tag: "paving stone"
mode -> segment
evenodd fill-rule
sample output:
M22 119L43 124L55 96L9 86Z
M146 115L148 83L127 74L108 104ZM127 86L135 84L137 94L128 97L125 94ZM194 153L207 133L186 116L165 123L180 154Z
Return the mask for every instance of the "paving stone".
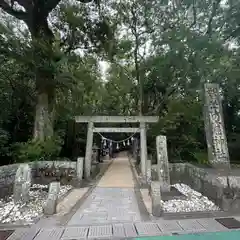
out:
M88 231L88 227L67 227L64 232L61 238L63 240L82 239L85 239L87 236Z
M80 222L83 216L82 214L80 215L75 215L77 214L73 215L73 216L67 224L67 225L71 226L69 225L78 225Z
M23 240L30 240L34 239L35 236L39 233L40 229L41 228L35 227L33 227L29 229L28 230L20 239Z
M20 229L16 229L7 239L8 240L19 240L23 237L27 235L27 233L29 230L29 228L18 228Z
M197 231L206 230L202 225L195 220L191 219L184 219L186 220L181 220L177 221L179 224L183 229L183 230L188 231L195 231L193 232Z
M124 223L124 226L126 237L136 237L138 235L135 227L134 224L130 223Z
M110 225L102 225L98 226L91 226L89 227L88 238L107 238L112 237L112 226Z
M177 221L173 220L160 220L162 221L158 221L157 223L159 227L162 232L169 232L182 231L183 229L178 223Z
M154 236L161 235L161 232L157 224L155 223L148 223L142 222L144 223L135 223L135 226L139 235L142 236Z
M125 236L124 225L122 224L114 224L112 225L113 229L113 237L125 237L126 235Z
M206 230L217 231L227 230L227 228L226 228L222 225L216 221L214 220L216 219L204 218L202 219L197 219L197 222L201 224Z
M95 223L97 218L102 222L109 222L111 219L112 221L131 222L140 221L141 219L136 198L135 193L133 188L127 190L119 188L100 188L96 187L92 193L85 201L81 208L73 215L71 220L68 223L68 225L76 225L78 220L78 224ZM80 219L76 216L83 215Z
M34 239L35 240L59 240L61 237L63 233L64 229L65 228L60 227L58 228L49 228L41 229L37 235Z

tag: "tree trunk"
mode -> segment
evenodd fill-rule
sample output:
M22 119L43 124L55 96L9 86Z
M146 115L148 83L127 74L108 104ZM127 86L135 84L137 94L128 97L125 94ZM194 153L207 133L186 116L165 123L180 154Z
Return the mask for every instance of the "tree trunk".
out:
M35 141L37 139L43 141L47 138L53 136L53 115L52 111L48 111L50 110L49 105L49 98L47 93L39 93L37 97L36 113L35 117L34 132L33 137Z

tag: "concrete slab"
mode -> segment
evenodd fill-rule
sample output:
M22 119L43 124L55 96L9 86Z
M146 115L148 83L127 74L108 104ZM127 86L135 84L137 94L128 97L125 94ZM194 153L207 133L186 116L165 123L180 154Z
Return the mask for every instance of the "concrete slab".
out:
M90 226L89 229L88 238L91 239L108 238L112 237L113 233L112 235L112 226L110 225L101 225L99 226Z
M183 229L176 220L161 220L157 221L158 226L162 232L175 232L182 231Z
M189 231L199 231L206 230L202 225L195 220L193 219L187 219L183 220L179 220L177 221L179 225L184 229L182 230Z
M64 228L62 227L58 227L56 228L45 228L41 229L37 235L34 239L35 240L51 240L55 239L56 240L60 239L60 238L62 235L64 231Z
M87 238L88 230L90 228L86 227L67 227L64 232L61 238L61 240L66 240L79 239L77 240L81 239L85 239Z
M141 223L136 223L135 226L138 233L138 235L143 236L157 236L162 234L160 233L162 233L160 229L156 223L147 223L143 222Z

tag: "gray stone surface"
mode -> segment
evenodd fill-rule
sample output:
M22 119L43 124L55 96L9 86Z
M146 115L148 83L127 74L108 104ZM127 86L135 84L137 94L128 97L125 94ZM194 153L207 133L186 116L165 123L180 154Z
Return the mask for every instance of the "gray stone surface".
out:
M179 225L184 229L182 230L189 231L198 231L205 230L205 229L200 223L193 219L187 219L183 220L179 220L177 221Z
M56 208L57 204L58 196L60 189L60 182L52 182L49 187L48 198L47 196L46 205L44 207L44 214L47 215L52 215L56 213Z
M226 136L225 134L224 123L223 113L220 92L218 84L204 84L204 92L205 98L204 113L205 127L207 143L208 151L208 158L210 163L215 167L225 167L229 168L230 166L229 155Z
M117 237L119 238L127 236L125 234L124 225L121 223L117 224L114 224L112 225L113 229L113 237Z
M128 224L124 224L124 226L126 237L134 237L138 236L136 229L134 224L130 223L126 223Z
M32 227L29 229L28 230L23 236L21 236L20 240L33 240L37 235L41 229L38 229L40 228L33 226L35 227Z
M93 138L93 126L94 128L93 122L90 121L88 124L87 140L85 156L84 171L84 175L85 179L89 179L91 171L92 152Z
M161 185L161 191L170 191L170 182L169 167L168 158L167 145L167 141L166 136L160 135L156 137L156 144L157 158L158 176L158 180L160 181Z
M161 221L157 221L157 223L162 232L175 232L182 231L183 229L179 224L177 221L167 220L159 220Z
M201 225L202 225L204 229L211 231L225 231L228 229L222 225L218 222L213 219L209 218L203 218L201 219L197 219L197 222Z
M31 169L32 173L32 182L35 183L43 183L43 179L48 185L49 181L45 178L51 178L48 176L42 176L42 173L38 170L44 170L48 171L54 167L54 171L59 172L61 168L62 169L68 170L70 169L72 173L71 172L73 179L76 175L76 162L68 161L39 161L35 162L30 162L29 165ZM10 164L12 165L0 166L0 198L2 198L7 197L13 193L14 184L16 172L20 164ZM39 180L37 179L40 178Z
M91 226L89 227L88 238L98 239L99 238L108 238L112 237L112 226L110 225L103 225L99 226Z
M25 228L21 228L17 229L9 236L7 240L19 240L23 238L25 236L26 236L29 229Z
M156 223L145 223L141 222L143 223L136 223L135 226L137 230L138 234L138 235L143 236L156 236L161 235L161 231Z
M84 161L84 158L83 157L79 157L77 160L77 171L76 169L77 175L77 180L80 181L82 180L83 176L83 169L84 163L83 165Z
M104 223L121 222L119 221L126 222L132 222L141 220L137 202L135 195L134 189L126 188L102 188L96 187L92 193L86 200L77 212L76 212L68 223L68 225L80 225L98 223Z
M140 156L141 160L140 165L141 163L141 171L143 178L143 180L147 181L146 180L146 169L147 171L146 167L147 155L147 145L146 128L146 123L142 122L140 122Z
M151 160L147 160L147 182L150 186L152 180L151 169L152 167Z
M64 231L64 228L62 227L57 227L55 228L47 228L41 229L37 235L34 239L35 240L51 240L56 239L54 240L60 239L60 238L62 235Z
M81 239L85 239L87 237L88 231L89 228L87 227L67 227L64 232L61 238L63 240Z
M25 235L21 238L9 238L8 240L66 240L93 239L121 239L138 237L151 236L169 235L176 234L184 234L205 232L230 231L217 222L212 218L208 218L206 219L193 219L171 220L160 220L149 222L123 223L103 224L89 226L68 227L42 228L41 230L35 229L24 229L30 233ZM11 236L15 236L23 230L16 230L16 232Z
M202 193L205 196L212 200L218 206L225 211L240 212L240 195L239 197L240 189L240 169L236 170L231 169L228 176L229 182L229 187L227 183L227 178L224 172L222 173L220 169L206 168L201 168L196 166L189 163L173 163L175 164L170 164L171 182L173 184L180 182L188 185L195 190Z
M163 211L161 203L161 199L160 182L158 181L152 181L151 184L151 192L152 208L152 215L158 217L160 217L162 215Z
M17 170L15 178L14 187L14 192L13 194L14 198L14 202L16 203L20 202L25 203L29 201L29 193L32 181L31 173L31 169L28 164L20 164Z

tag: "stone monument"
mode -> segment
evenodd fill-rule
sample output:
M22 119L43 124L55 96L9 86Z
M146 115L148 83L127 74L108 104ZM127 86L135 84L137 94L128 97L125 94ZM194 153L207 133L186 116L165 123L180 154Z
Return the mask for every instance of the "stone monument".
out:
M52 215L56 213L56 209L57 205L59 190L60 192L60 182L54 182L50 183L48 195L47 199L46 204L43 209L45 215Z
M162 215L163 211L162 205L161 203L161 199L160 182L158 181L152 181L151 184L151 192L152 208L152 214L153 216L160 217Z
M77 180L80 181L82 180L83 176L83 168L84 158L83 157L79 157L78 159L77 157L77 171L76 172L77 176Z
M209 161L213 167L220 168L225 168L230 169L230 164L229 155L226 136L225 133L223 113L220 93L218 84L204 84L204 97L205 101L204 106L204 117L206 137L208 150L208 157Z
M170 181L169 166L168 162L167 143L166 136L160 135L156 137L156 141L157 159L157 166L158 176L161 186L161 191L165 192L169 192L170 190Z
M15 177L14 188L14 202L17 203L19 202L26 203L29 201L30 197L29 198L29 193L31 185L32 178L31 177L31 169L28 164L20 164L20 165L17 170Z

